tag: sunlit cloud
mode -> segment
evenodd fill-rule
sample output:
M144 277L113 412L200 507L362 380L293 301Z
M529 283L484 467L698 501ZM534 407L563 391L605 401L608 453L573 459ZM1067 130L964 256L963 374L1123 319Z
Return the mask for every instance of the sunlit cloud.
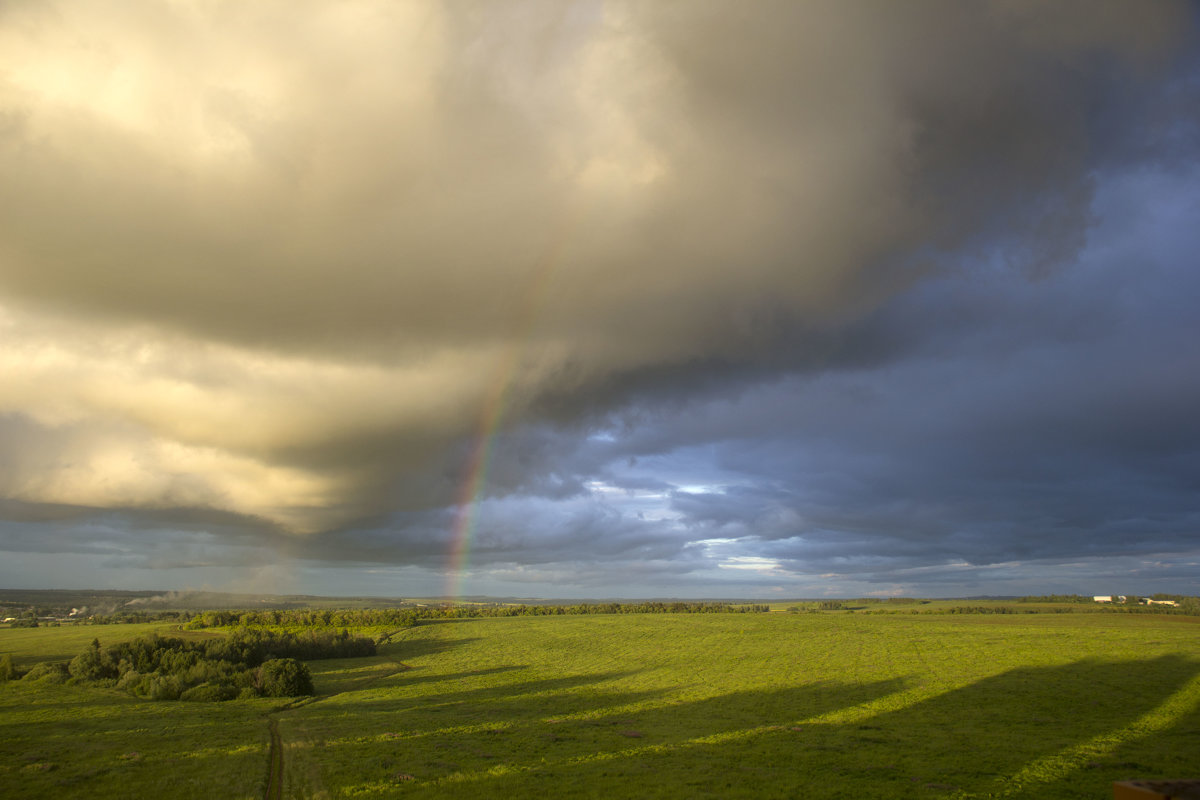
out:
M834 592L1003 589L1058 575L1080 587L1115 563L1159 556L1177 588L1195 561L1198 378L1180 343L1195 341L1197 171L1195 11L1188 3L1074 5L844 2L672 5L618 2L47 3L0 8L0 526L6 581L55 582L50 551L77 577L76 555L104 550L114 582L145 574L210 585L224 563L334 590L368 574L374 592L438 591L453 548L470 545L463 590L659 594ZM454 531L469 503L472 542L452 542Z

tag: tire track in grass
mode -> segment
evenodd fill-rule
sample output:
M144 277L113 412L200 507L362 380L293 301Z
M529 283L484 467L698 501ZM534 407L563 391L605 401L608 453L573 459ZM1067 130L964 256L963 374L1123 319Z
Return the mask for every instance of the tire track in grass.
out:
M272 716L269 720L270 743L269 750L269 767L267 784L265 794L265 800L282 800L283 796L282 790L283 778L283 752L280 734L278 728L278 720Z
M282 741L277 717L268 717L270 740L268 758L268 778L264 796L265 800L283 800L283 785L284 761ZM337 692L326 697L312 697L295 700L273 709L277 713L284 712L340 695L344 692ZM411 667L390 654L382 656L399 668L395 671L370 680L368 686L411 669ZM392 637L401 633L407 629L399 629L381 638L382 644L391 644Z

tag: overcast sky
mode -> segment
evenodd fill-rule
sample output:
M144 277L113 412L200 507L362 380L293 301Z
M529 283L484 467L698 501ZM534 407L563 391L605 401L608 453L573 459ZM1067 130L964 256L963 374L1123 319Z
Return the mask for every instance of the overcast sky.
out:
M1164 0L1029 2L600 2L88 2L0 3L0 586L217 590L399 596L482 594L530 597L775 597L1200 592L1200 51L1196 6Z

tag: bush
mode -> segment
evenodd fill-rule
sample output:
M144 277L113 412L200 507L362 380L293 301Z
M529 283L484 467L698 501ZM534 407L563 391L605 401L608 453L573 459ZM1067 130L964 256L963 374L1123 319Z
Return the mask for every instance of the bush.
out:
M185 691L178 698L183 701L191 701L210 702L231 700L239 696L239 691L236 687L226 684L201 684Z
M179 699L182 692L182 687L178 679L174 676L153 673L146 675L142 675L140 679L127 687L134 695L153 700L174 700Z
M144 676L136 670L130 669L123 672L119 680L117 681L116 688L124 690L134 694L134 687L138 685Z
M12 661L11 654L5 654L0 657L0 682L17 679L18 675Z
M116 679L119 675L117 666L107 652L101 648L98 640L94 639L89 648L77 655L70 663L68 669L72 677L85 681L97 681L105 679Z
M304 664L292 658L269 659L258 669L258 679L259 687L263 695L273 697L288 697L314 694L310 673Z
M59 662L42 662L35 665L23 676L22 680L37 681L49 683L64 683L70 676L66 664Z

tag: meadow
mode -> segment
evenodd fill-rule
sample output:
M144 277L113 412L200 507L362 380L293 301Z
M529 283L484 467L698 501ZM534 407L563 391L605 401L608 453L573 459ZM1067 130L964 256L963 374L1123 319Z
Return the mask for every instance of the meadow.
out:
M671 797L1108 798L1115 779L1200 777L1200 617L1102 614L967 615L827 613L619 615L489 618L428 622L396 633L375 657L310 662L317 696L289 702L265 698L217 703L149 703L112 690L16 681L0 685L0 797L285 797L308 798ZM0 630L0 650L25 665L71 649L65 638L102 634L132 637L132 626Z

